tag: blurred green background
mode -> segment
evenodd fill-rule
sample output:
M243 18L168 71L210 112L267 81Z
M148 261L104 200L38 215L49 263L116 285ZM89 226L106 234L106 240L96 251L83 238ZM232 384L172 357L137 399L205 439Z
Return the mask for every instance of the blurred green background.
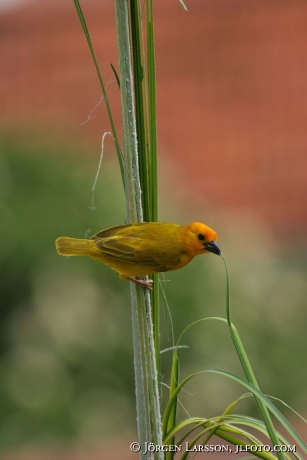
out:
M0 281L1 286L0 347L0 450L6 459L25 459L28 446L42 446L47 450L56 446L80 446L91 448L108 444L113 438L125 440L124 455L129 456L128 444L136 437L134 379L131 330L129 284L104 265L86 258L64 258L57 255L53 241L60 236L83 237L125 221L125 206L120 174L112 141L108 140L95 195L96 210L91 210L92 188L98 164L102 133L109 130L103 103L91 114L100 97L99 85L73 6L32 2L20 9L5 11L0 16L4 38L0 47L1 62L6 64L2 74L0 96L4 113L0 133L0 206L1 210ZM263 80L275 87L269 67L261 61L262 73L244 71L256 69L261 47L282 42L282 35L275 24L277 11L285 34L296 31L299 44L303 28L296 27L303 13L289 2L258 3L256 10L250 12L241 0L196 2L186 19L180 8L165 12L165 2L157 2L158 93L160 118L159 157L160 181L160 220L184 224L202 220L218 231L220 244L229 266L233 317L263 391L284 401L306 417L306 306L307 288L305 179L307 138L303 124L298 125L307 103L295 96L299 72L281 74L279 90L297 110L280 110L280 99L261 99ZM161 297L162 346L172 347L172 322L176 340L184 328L193 321L210 316L225 316L225 272L221 258L209 254L195 259L188 267L160 278L165 295ZM204 322L191 329L184 338L181 354L181 375L208 368L220 368L242 374L226 328L219 323ZM180 398L189 415L209 417L219 414L245 390L221 377L205 375L192 381ZM86 7L103 70L107 76L116 118L120 125L119 95L110 75L109 62L117 63L113 2L102 5L94 1ZM205 57L206 71L197 73L198 58L187 65L192 48L185 48L180 39L184 25L196 44L201 40L194 30L210 30L210 41L203 40L206 51L218 48L219 52ZM163 382L169 383L170 353L162 354ZM246 50L249 60L247 65L241 55L244 42L235 38L244 37L254 45ZM166 60L173 58L174 73L180 64L181 71L164 79L168 73ZM256 415L254 403L250 400L242 403L241 410ZM237 67L229 71L229 37L233 37L231 52ZM284 407L285 415L302 431L300 420ZM240 77L248 86L241 94L236 85ZM163 53L165 44L175 38L170 53ZM276 63L285 63L274 47ZM267 33L267 43L262 41L262 30ZM245 28L245 18L250 20L251 29ZM203 86L204 74L212 79ZM191 109L181 98L187 95ZM307 90L302 78L300 91ZM112 450L107 458L118 458ZM261 121L270 112L272 119ZM88 450L84 457L73 458L91 458ZM296 65L301 65L298 51ZM197 105L203 94L205 102ZM14 457L15 448L22 454ZM224 102L231 94L231 103Z
M117 432L130 432L135 423L133 363L130 320L129 283L119 279L117 274L103 265L86 258L67 259L57 256L53 241L60 235L83 237L105 227L125 221L125 209L120 174L115 160L104 161L95 197L96 211L91 211L91 188L96 165L96 159L88 159L85 145L71 143L70 147L51 149L44 135L33 140L27 135L16 138L11 135L1 135L1 252L1 371L0 404L1 410L0 443L2 449L25 444L75 442L94 443ZM231 278L233 317L243 339L260 383L265 392L280 398L301 412L306 408L305 375L306 262L298 250L279 253L265 228L241 217L240 228L234 226L232 216L208 210L207 214L216 227L221 229L220 243L228 261ZM225 273L221 259L210 254L196 259L183 270L165 274L161 281L167 300L161 299L162 342L164 347L172 346L171 319L167 316L170 310L176 338L190 322L209 316L225 316ZM189 346L180 353L182 377L193 371L209 368L221 368L242 374L225 326L210 322L197 325L184 337L183 344ZM182 395L182 402L190 414L208 416L218 414L244 390L224 379L211 375L196 378ZM181 210L173 204L172 217L183 223L191 221L191 210ZM163 382L169 383L170 354L163 354ZM251 401L241 409L255 412ZM162 221L168 216L168 209L161 209ZM252 244L256 239L261 239L261 246Z

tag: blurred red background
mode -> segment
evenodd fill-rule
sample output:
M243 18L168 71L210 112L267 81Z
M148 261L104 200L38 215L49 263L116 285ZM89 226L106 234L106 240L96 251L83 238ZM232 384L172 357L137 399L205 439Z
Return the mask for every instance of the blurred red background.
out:
M210 0L187 2L189 12L185 12L178 1L168 2L157 0L155 6L158 101L158 126L160 161L163 170L164 159L169 160L174 176L180 179L183 203L207 201L221 209L240 209L255 213L271 225L276 235L305 236L307 224L307 209L305 205L307 158L306 154L307 134L305 123L307 112L307 33L305 25L307 3L299 0L248 1L244 0ZM103 101L93 113L95 117L82 126L100 99L101 93L93 64L72 2L48 1L42 2L30 2L19 8L4 12L0 18L1 37L0 52L1 71L0 78L1 124L18 126L36 122L44 126L60 125L76 136L85 136L92 146L97 145L103 132L109 130L109 123ZM121 121L118 89L109 64L118 65L113 1L89 1L83 5L95 48L109 92L116 121ZM169 192L176 195L176 189Z

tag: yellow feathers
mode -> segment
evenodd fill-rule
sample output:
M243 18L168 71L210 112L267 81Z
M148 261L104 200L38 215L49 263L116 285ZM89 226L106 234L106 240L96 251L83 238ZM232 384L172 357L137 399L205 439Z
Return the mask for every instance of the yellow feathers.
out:
M151 289L151 283L139 280L131 277L138 277L160 272L176 270L185 266L197 255L208 252L220 255L221 252L216 242L218 238L216 232L206 225L196 222L186 226L182 226L171 223L139 223L115 226L99 232L90 239L78 239L67 237L61 237L56 240L56 246L58 253L64 256L87 256L102 262L118 272L121 277Z

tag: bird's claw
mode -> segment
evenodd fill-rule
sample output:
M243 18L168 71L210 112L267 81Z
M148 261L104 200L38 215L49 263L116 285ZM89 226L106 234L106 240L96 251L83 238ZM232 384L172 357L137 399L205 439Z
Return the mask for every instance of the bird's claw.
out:
M153 285L153 280L150 279L146 280L139 280L135 278L129 277L128 280L136 284L138 284L142 286L147 289L152 290L153 290L152 283Z

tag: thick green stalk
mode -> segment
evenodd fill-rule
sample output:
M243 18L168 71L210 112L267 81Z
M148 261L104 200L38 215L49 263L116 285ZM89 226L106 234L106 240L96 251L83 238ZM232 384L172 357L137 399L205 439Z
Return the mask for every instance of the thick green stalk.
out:
M144 208L144 220L147 222L157 221L158 217L158 201L157 197L158 193L157 178L157 138L156 115L156 86L154 32L153 0L146 0L146 15L144 15L143 6L140 1L130 0L131 35L134 70L135 103L136 109L138 147L140 167L140 178L142 189L142 201ZM160 329L159 306L159 279L158 275L153 275L154 285L154 289L152 293L152 304L156 358L156 362L158 377L160 377ZM147 60L144 43L144 30L143 21L146 17L147 31Z
M151 183L150 189L152 192L151 197L151 221L158 221L158 201L153 191L158 191L158 166L157 162L158 158L157 151L157 145L156 100L156 66L155 55L154 32L154 15L153 0L148 0L146 4L147 8L147 40L148 44L147 48L148 70L148 85L149 107L150 131L150 155L151 173L150 177Z
M145 441L156 445L162 445L162 438L160 406L156 365L150 293L139 286L131 285L132 322L133 332L134 357L138 430L141 449L141 458L163 460L163 454L159 452L153 452L143 456ZM126 1L120 0L115 1L119 56L122 106L124 146L123 153L125 173L127 216L129 222L139 222L143 220L142 198L139 175L138 151L134 102L134 91L130 42L128 6Z
M143 51L143 38L142 15L140 2L135 0L129 0L130 9L131 35L133 60L134 80L136 119L136 123L138 143L139 158L140 176L140 180L142 187L142 199L144 215L144 220L148 222L152 221L150 214L149 198L150 194L149 184L150 167L149 161L148 120L148 116L146 104L146 66L145 57Z
M157 198L158 190L158 169L157 140L156 107L156 68L155 55L154 32L154 15L153 0L148 0L146 4L147 8L147 42L148 78L148 84L150 132L149 142L151 173L149 177L151 184L149 188L151 192L150 199L150 207L151 213L150 217L152 221L158 221L158 202ZM156 354L156 358L158 377L160 379L161 370L160 357L160 318L159 295L159 275L157 274L153 276L155 288L153 294L153 314Z

